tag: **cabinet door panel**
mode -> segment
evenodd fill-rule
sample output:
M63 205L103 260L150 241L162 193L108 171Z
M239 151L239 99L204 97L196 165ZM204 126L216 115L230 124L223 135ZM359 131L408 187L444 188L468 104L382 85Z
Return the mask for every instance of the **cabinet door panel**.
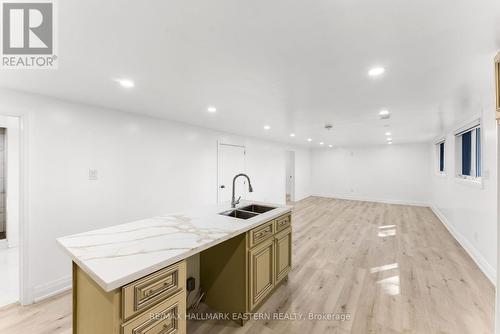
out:
M292 232L290 227L282 232L276 235L275 240L275 259L276 271L275 269L276 277L275 281L277 285L288 273L291 269L291 254L292 236Z
M249 251L249 271L250 309L252 309L267 296L267 294L274 288L274 240L272 238Z

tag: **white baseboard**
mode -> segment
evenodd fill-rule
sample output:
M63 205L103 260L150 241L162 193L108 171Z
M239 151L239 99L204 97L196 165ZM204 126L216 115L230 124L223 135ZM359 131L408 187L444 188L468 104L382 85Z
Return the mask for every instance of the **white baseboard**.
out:
M296 202L307 198L311 196L313 196L309 193L305 194L302 194L302 196L298 196L293 200Z
M36 303L51 297L69 290L72 288L72 276L67 276L62 278L61 278L48 283L36 286L33 289L33 299L35 303Z
M430 205L429 203L412 201L399 200L387 199L382 199L366 197L346 195L340 194L323 194L317 193L312 195L313 196L318 197L333 198L349 200L369 202L383 203L390 204L405 205L418 206L429 207Z
M455 228L441 211L435 206L431 206L430 208L449 232L469 255L480 269L491 282L492 284L496 286L496 270L492 267L475 247Z

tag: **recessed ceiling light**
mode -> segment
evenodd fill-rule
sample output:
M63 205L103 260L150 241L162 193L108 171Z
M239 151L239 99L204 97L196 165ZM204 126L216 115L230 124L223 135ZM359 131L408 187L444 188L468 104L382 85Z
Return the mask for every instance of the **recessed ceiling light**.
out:
M207 108L207 111L211 113L215 113L217 110L215 107L211 106Z
M324 145L324 142L320 142L319 145Z
M387 138L388 143L389 142L392 141L392 138L388 137L390 138Z
M385 71L386 70L382 67L373 67L375 68L371 68L368 73L369 76L374 77L382 75Z
M291 137L295 137L295 133L291 133L290 136Z
M328 144L329 148L332 148L334 146L330 144L329 146Z
M385 116L389 115L389 111L387 110L382 110L378 113L380 114L378 115Z
M391 132L386 132L385 134L386 136L390 136L391 134Z
M392 141L389 141L388 144L392 144Z
M310 138L308 138L307 141L310 142L313 140Z
M268 125L264 125L264 129L266 130L270 130L272 128Z
M131 88L135 86L134 82L132 80L128 79L116 79L114 80L122 86L122 87L127 88Z

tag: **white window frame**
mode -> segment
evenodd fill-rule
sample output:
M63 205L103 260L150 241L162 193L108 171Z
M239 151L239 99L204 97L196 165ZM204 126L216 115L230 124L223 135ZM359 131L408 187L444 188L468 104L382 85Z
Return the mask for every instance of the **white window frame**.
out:
M435 142L435 157L436 161L435 168L437 175L444 176L446 176L447 165L446 162L446 154L447 150L446 139L443 138ZM440 145L444 143L444 152L443 167L443 171L440 171Z
M476 129L482 129L480 119L478 119L471 122L466 125L461 127L455 131L455 167L455 177L460 180L482 184L482 177L478 175L476 168L477 164L476 143L477 134L476 136ZM468 131L472 131L471 136L471 175L462 175L462 135ZM480 132L481 148L481 171L480 175L483 175L483 163L484 147L483 149L484 142L483 135L483 131Z

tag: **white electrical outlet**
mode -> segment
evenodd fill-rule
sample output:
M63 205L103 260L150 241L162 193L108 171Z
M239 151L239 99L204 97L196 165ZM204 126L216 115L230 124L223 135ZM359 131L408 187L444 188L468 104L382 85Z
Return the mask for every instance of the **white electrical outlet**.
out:
M96 169L89 169L89 180L98 180L98 170Z

